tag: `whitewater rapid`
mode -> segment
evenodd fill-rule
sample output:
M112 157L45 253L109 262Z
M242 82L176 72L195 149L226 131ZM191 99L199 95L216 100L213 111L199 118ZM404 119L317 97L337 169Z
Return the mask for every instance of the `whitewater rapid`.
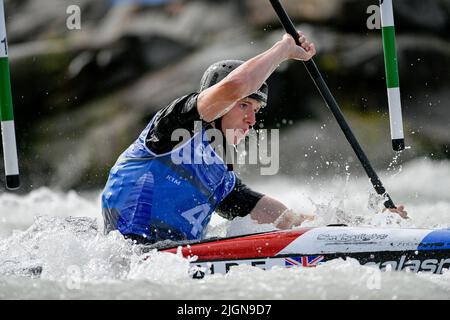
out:
M190 278L189 261L177 255L153 252L145 263L138 248L115 232L103 236L100 206L100 191L82 194L72 191L67 193L41 188L23 196L7 193L0 195L0 299L450 299L450 271L445 271L442 275L402 272L382 272L377 269L362 266L355 260L333 260L315 268L262 270L248 266L233 267L227 275L218 274L199 280ZM302 184L289 177L267 178L250 182L251 187L278 199L296 211L316 215L316 220L304 225L315 226L336 223L380 227L450 228L450 162L418 159L402 165L394 165L380 175L394 202L405 204L410 220L403 220L391 213L381 213L381 201L373 195L372 188L367 178L356 178L350 174L338 177L307 179ZM229 236L275 229L273 225L258 225L248 218L239 218L229 222L214 214L208 230L208 236ZM33 270L39 269L40 276L33 276Z

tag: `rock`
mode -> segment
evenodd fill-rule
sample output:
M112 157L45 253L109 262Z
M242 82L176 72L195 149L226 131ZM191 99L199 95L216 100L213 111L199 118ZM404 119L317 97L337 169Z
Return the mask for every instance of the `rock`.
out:
M446 0L441 0L428 2L424 2L419 0L403 0L395 2L395 11L396 17L402 27L407 25L409 30L416 30L418 29L431 31L440 33L444 35L450 28L450 20L449 13L450 1Z
M69 3L64 1L57 0L23 1L15 1L6 1L5 6L8 37L10 44L21 42L46 38L58 38L70 32L79 32L67 30L66 21L69 16L66 12L68 5L78 5L81 10L82 28L86 28L98 22L108 9L108 0L93 1L87 0L73 0Z
M119 155L131 142L145 125L139 114L129 111L116 93L95 101L73 111L46 119L39 123L40 132L34 132L40 135L40 141L32 146L32 153L40 155L39 161L35 165L35 171L41 163L46 164L52 174L48 176L39 176L35 181L64 190L80 187L89 189L102 184L105 180L105 176Z
M24 191L44 184L63 189L102 188L110 168L120 154L137 136L155 112L176 98L197 90L204 70L212 63L221 59L237 58L245 60L267 49L282 37L283 32L269 3L258 0L234 1L182 1L154 6L111 6L109 1L71 1L82 8L82 30L69 31L65 24L67 3L54 0L6 1L17 138ZM388 111L380 30L367 30L367 7L375 3L369 0L283 1L283 3L295 22L316 44L318 51L315 61L364 149L377 168L385 168L391 160ZM432 153L439 157L448 157L449 138L446 105L450 102L445 85L449 82L450 48L447 40L450 12L450 0L438 0L428 3L399 0L395 2L399 69L405 125L406 142L413 147L404 153L405 158ZM282 128L281 172L292 175L301 172L315 176L317 172L345 174L345 163L360 168L352 151L302 64L296 61L283 62L269 80L269 105L258 117L264 128ZM424 13L417 16L414 10Z
M248 35L240 33L238 39L237 34L230 36L199 50L179 61L175 61L169 66L156 73L149 73L143 77L125 93L128 105L131 105L138 109L144 110L147 115L155 112L160 108L166 105L171 101L178 97L198 90L201 78L203 73L209 65L219 60L226 59L247 59L260 52L266 48L261 44L250 44L252 40Z
M366 25L367 20L372 12L367 12L369 6L378 5L378 1L366 0L305 0L301 1L293 0L284 0L282 3L292 20L297 23L313 23L316 25L322 25L344 31L350 31L358 33L365 33L370 31ZM397 33L415 32L418 30L427 30L439 34L444 37L447 35L450 27L450 1L446 0L438 0L430 2L426 2L419 0L396 0L394 3L394 15ZM273 28L281 28L280 24L269 2L262 2L258 0L245 0L245 6L250 22L254 27L263 28L269 26Z
M336 20L336 19L342 12L344 0L305 0L301 1L295 0L286 0L281 3L292 20L296 22L304 22L325 23ZM249 20L252 25L258 27L275 26L279 25L278 19L269 1L263 2L259 0L245 0L244 2Z

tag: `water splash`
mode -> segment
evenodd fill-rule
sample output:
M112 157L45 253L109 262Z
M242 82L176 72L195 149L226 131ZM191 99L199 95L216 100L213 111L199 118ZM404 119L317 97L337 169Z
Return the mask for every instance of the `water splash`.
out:
M392 160L388 165L388 166L386 170L390 173L392 178L394 178L399 175L402 171L403 168L401 159L402 151L398 151L400 152L395 152L395 154L392 159Z
M189 261L178 255L155 252L147 253L149 263L145 262L142 248L125 239L117 231L103 236L98 192L86 198L74 192L62 193L43 188L24 196L6 194L0 195L0 299L109 299L113 298L128 299L303 299L450 299L450 271L441 275L386 272L363 266L352 260L335 260L313 269L276 269L265 271L247 266L234 267L228 275L216 275L200 280L191 279ZM316 220L304 224L319 225L342 223L354 226L450 228L450 200L447 193L450 188L450 163L446 161L415 160L409 163L394 178L388 171L385 183L392 197L406 204L411 220L404 220L389 212L380 212L381 197L370 200L371 185L366 178L324 178L313 183L299 183L287 177L279 177L250 184L254 189L280 200L295 211L316 215ZM248 217L227 221L214 214L208 229L208 236L228 236L276 229L272 224L259 225ZM346 290L350 284L353 290Z

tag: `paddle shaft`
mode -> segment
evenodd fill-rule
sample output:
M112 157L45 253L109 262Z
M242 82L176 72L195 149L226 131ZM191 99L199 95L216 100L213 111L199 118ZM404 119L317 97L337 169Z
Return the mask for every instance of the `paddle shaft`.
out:
M396 208L396 207L391 198L387 193L381 181L369 161L345 119L337 103L324 80L313 59L303 62L311 77L326 103L333 114L344 134L362 165L376 191L380 195L384 195L388 200L384 202L385 208ZM284 9L279 0L270 0L271 3L280 21L287 33L291 35L300 47L299 35L291 20Z

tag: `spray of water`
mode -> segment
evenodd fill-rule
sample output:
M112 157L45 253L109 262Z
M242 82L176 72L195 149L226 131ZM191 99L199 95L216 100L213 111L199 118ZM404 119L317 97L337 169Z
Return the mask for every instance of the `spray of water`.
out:
M5 194L0 196L0 299L18 298L23 299L115 299L237 299L241 298L264 299L450 299L450 271L441 275L400 272L381 272L377 269L360 265L356 260L335 260L311 269L274 269L265 271L249 266L238 266L226 275L214 275L201 280L192 279L189 261L178 255L156 252L143 253L142 248L125 239L117 232L103 235L99 193L84 198L74 192L62 193L43 188L24 196ZM316 220L306 222L304 226L316 226L342 222L351 226L450 228L450 200L447 193L450 188L450 162L444 161L416 160L407 164L393 176L388 170L382 178L391 195L400 203L406 204L411 220L404 220L392 213L380 211L382 200L370 194L371 186L367 179L356 179L349 175L342 178L328 178L301 185L289 178L275 178L251 185L257 190L279 199L295 211L316 215ZM276 229L272 224L258 225L248 217L227 221L214 214L208 229L208 236L230 236Z

